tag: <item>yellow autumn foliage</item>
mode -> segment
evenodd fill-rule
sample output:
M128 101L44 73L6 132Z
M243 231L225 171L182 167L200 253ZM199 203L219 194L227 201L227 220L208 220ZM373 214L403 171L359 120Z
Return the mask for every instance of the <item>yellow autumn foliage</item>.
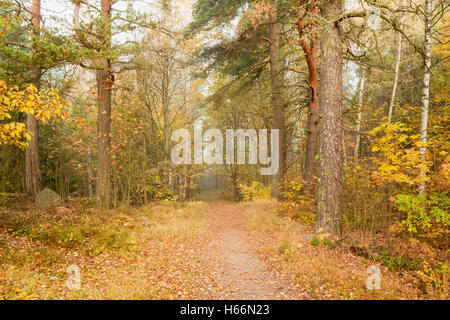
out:
M59 94L57 89L53 88L39 91L32 85L27 86L24 90L20 90L16 87L10 87L4 82L0 80L0 145L14 145L20 148L25 148L31 137L30 133L27 131L25 123L14 120L17 113L33 114L41 123L46 124L50 121L56 122L67 117L66 108L68 104Z
M420 159L420 147L424 145L420 140L419 134L413 134L414 130L405 124L400 122L392 123L385 122L373 129L369 134L374 137L371 151L376 154L372 159L374 167L372 172L372 176L378 184L383 184L391 182L402 183L410 185L418 185L421 181L428 180L428 176L420 174L428 172L428 167L427 162Z

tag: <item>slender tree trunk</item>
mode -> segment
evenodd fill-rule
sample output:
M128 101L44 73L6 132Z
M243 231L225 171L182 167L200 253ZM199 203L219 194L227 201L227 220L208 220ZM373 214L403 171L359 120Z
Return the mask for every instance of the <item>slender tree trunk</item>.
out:
M318 14L317 0L307 5L307 0L301 0L299 8L299 15L297 23L297 28L299 35L300 41L306 60L308 68L309 97L308 102L308 111L307 134L304 173L304 177L306 184L307 190L313 193L315 184L315 178L317 174L317 163L316 156L318 152L318 132L319 116L318 93L318 81L317 77L318 69L318 41L317 36L314 32L316 28L316 23L315 18ZM306 23L309 27L308 41L304 38L306 34L305 18L307 13L311 15L308 17L309 23Z
M170 143L169 138L170 140L169 113L169 106L170 102L169 91L170 82L169 71L170 65L168 57L163 57L162 69L161 82L161 95L163 118L163 135L164 143L163 150L164 154L163 158L165 162L170 160Z
M96 76L98 93L98 121L97 128L98 150L97 176L96 197L96 204L97 208L109 208L110 200L110 184L111 162L111 157L110 153L111 147L110 129L111 123L111 99L112 93L111 89L113 82L113 75L110 69L110 63L106 58L101 58L100 65L101 69L97 70ZM111 0L101 0L101 14L103 19L102 32L103 39L110 43L107 45L110 46L111 30Z
M185 177L186 182L185 197L185 201L189 201L191 198L191 185L190 187L191 182L191 178L187 175Z
M327 22L320 41L321 55L319 70L320 77L319 106L321 117L319 125L320 130L319 149L319 176L316 233L332 237L340 236L342 232L342 198L341 194L343 174L343 123L342 68L343 64L341 34L339 23L334 21L342 12L342 2L338 0L323 0L320 5L321 15Z
M427 139L428 113L429 106L430 84L431 53L431 24L432 4L432 0L425 0L425 8L424 12L425 16L425 29L424 36L425 40L424 47L424 73L423 80L422 103L421 119L420 134L420 140L423 144L420 148L420 157L421 161L425 162L426 158L427 146L426 147ZM422 181L419 186L419 192L424 195L425 192L425 181ZM420 172L423 179L426 173L423 171Z
M398 83L399 71L401 61L402 41L402 36L400 32L398 32L397 35L397 44L398 42L397 51L395 69L395 73L391 97L389 105L388 118L388 122L391 123L395 101L397 87ZM400 19L400 24L403 25L405 16L404 13ZM402 5L404 2L403 0Z
M143 140L142 149L143 156L142 163L142 171L141 176L142 174L143 192L143 199L144 205L147 205L148 201L147 182L146 178L147 176L147 154L146 143L146 139L144 136ZM170 184L170 179L169 181L169 186Z
M88 166L87 170L88 180L88 195L89 199L92 199L93 195L93 190L92 185L93 175L91 167L92 159L92 155L90 149L88 152Z
M364 70L361 75L360 84L359 82L358 99L358 113L357 111L356 133L354 151L354 158L358 160L360 141L360 133L362 121L362 115L363 99L365 91L366 74L365 74Z
M41 179L39 159L38 148L38 122L33 114L27 114L26 124L27 130L31 134L31 139L28 144L26 151L26 192L28 196L33 197L41 190ZM32 22L34 29L34 37L38 40L40 33L39 29L41 17L40 12L41 5L39 0L33 0L32 7ZM40 91L41 67L34 67L32 71L33 85Z
M239 180L238 175L239 177L238 167L233 165L230 165L229 167L230 169L231 181L233 188L234 196L234 200L239 201L241 197L241 195L239 185Z
M284 111L281 89L281 83L279 41L279 33L277 20L276 3L274 3L275 8L272 8L269 18L270 18L271 24L269 28L270 34L270 63L271 85L272 94L271 98L271 102L273 110L273 129L279 129L279 170L272 178L272 196L279 199L281 196L280 188L284 177L285 169L286 152L285 147L285 134Z

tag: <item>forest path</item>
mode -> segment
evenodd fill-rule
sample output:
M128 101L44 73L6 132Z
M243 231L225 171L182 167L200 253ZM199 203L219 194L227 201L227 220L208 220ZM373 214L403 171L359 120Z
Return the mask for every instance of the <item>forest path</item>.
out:
M210 265L216 282L224 289L222 298L229 299L299 299L295 289L291 287L289 280L276 273L260 258L257 249L256 240L249 230L249 218L240 204L234 203L210 202L212 214L209 227L211 234L204 256L206 263Z

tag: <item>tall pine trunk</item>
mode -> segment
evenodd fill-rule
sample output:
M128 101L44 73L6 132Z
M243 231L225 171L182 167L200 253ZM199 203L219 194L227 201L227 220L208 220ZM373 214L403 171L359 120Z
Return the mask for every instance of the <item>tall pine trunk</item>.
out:
M306 151L305 155L304 176L307 191L314 193L315 179L317 175L317 163L316 156L318 152L318 132L319 116L318 93L318 41L316 33L315 35L316 23L315 18L318 14L317 0L310 3L305 0L300 2L297 26L301 46L305 55L308 68L308 80L309 88L308 107L307 128ZM306 35L306 25L309 25L309 34ZM308 23L305 23L305 19L309 13Z
M326 22L320 42L321 58L319 69L320 80L319 85L319 108L321 116L319 127L320 136L319 143L319 175L316 232L331 237L340 236L342 232L342 200L341 193L343 181L343 163L344 159L343 148L343 118L342 73L342 47L340 26L336 20L342 12L342 2L338 0L327 0L320 3L321 14Z
M96 77L98 93L98 121L97 128L98 150L97 175L96 196L96 204L97 208L109 208L110 200L110 185L111 163L111 154L110 156L111 144L110 130L111 124L111 99L112 93L111 89L113 82L113 75L110 69L110 61L105 58L99 58L100 67L97 71ZM111 44L111 0L101 0L102 29L100 32L103 39L107 44L108 48Z
M270 36L270 63L271 85L271 101L273 112L273 129L279 129L279 170L272 178L272 196L279 199L281 196L281 183L283 182L286 165L285 130L284 109L282 98L281 86L280 60L280 52L279 33L277 19L276 1L270 13L270 19L271 23L269 28Z
M420 133L420 140L422 144L420 148L420 157L421 161L425 162L426 158L427 146L426 147L427 139L428 113L429 106L430 86L431 51L431 25L432 5L431 0L426 0L424 13L425 17L424 44L424 74L423 79L422 102L421 118ZM419 192L424 195L425 191L425 182L422 178L422 181L419 186ZM423 179L426 173L422 170L421 173Z
M26 159L25 163L26 175L26 192L28 196L33 197L41 190L41 179L38 148L38 122L33 114L27 114L26 125L27 131L31 134L31 139L28 144L26 151ZM34 36L36 41L39 37L40 33L40 22L41 18L40 14L41 2L40 0L33 0L32 7L32 22L34 29ZM37 66L34 66L32 72L32 78L34 86L40 91L41 68Z

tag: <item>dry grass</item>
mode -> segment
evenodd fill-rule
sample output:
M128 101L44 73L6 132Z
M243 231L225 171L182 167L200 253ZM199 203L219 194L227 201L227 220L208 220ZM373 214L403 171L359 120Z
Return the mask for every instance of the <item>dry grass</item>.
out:
M177 288L185 275L189 273L183 259L189 259L183 247L191 241L196 241L197 236L205 232L209 207L204 202L194 202L182 204L170 202L162 202L139 208L124 208L107 212L79 207L35 209L1 208L0 229L0 298L7 299L171 299L176 297ZM82 290L69 290L66 285L67 275L66 270L70 264L77 264L81 269Z
M208 219L211 219L209 205L202 202L181 203L171 202L160 202L145 207L135 208L127 207L106 212L75 206L49 208L37 210L29 206L11 207L0 207L0 299L194 299L214 297L217 284L214 270L206 270L204 257L207 242L212 236L208 230ZM255 244L262 258L274 270L292 280L291 285L306 293L304 297L319 299L435 299L443 296L424 294L418 290L409 272L404 275L389 270L378 262L368 262L344 248L335 247L324 241L304 239L313 233L312 227L302 225L295 221L277 214L278 202L271 200L259 200L236 205L236 213L243 214ZM378 264L382 272L381 290L366 291L367 267L373 263ZM67 266L77 264L81 269L82 290L69 290L65 284L68 277Z
M195 235L205 232L206 228L206 221L208 210L208 205L203 202L196 201L194 202L189 202L180 207L179 204L173 203L167 204L162 206L160 205L153 207L144 207L138 210L143 213L143 215L151 218L149 222L149 233L146 233L150 239L174 239L183 240Z
M279 271L292 276L295 280L295 285L307 291L312 298L319 299L416 299L421 297L420 292L414 285L412 279L401 276L397 273L388 271L384 266L377 264L382 271L381 290L366 290L367 268L372 262L368 263L362 258L354 255L346 249L331 247L330 243L317 240L306 240L305 236L313 234L313 228L302 225L295 221L277 215L277 203L273 201L260 201L241 204L249 216L250 226L258 235L261 251L266 261Z

